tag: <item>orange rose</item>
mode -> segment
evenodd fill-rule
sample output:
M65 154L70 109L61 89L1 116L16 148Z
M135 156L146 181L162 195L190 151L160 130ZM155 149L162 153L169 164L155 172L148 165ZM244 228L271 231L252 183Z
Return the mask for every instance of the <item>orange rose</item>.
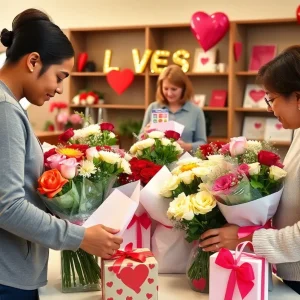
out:
M52 170L45 171L42 175L38 180L38 185L39 183L38 191L42 194L46 194L47 198L52 198L58 193L61 191L63 186L67 183L68 183L68 180L62 177L61 173L56 169L52 169Z

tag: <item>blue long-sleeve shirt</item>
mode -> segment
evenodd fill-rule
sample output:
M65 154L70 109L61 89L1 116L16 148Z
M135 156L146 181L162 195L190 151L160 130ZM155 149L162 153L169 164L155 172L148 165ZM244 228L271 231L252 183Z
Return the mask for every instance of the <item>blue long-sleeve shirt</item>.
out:
M203 112L200 108L188 100L178 111L174 113L169 110L168 106L155 102L151 103L147 109L143 122L141 132L142 133L146 125L151 122L151 114L153 109L157 109L162 108L168 109L169 113L169 121L175 121L185 126L181 138L184 142L192 144L192 151L196 151L199 146L207 142L205 117Z

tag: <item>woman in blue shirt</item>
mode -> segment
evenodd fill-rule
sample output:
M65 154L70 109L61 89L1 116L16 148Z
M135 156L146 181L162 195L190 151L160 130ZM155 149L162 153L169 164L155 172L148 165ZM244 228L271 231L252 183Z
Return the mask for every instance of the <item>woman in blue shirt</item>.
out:
M179 141L178 142L185 151L196 151L199 146L206 143L207 138L206 135L206 126L204 114L202 110L191 102L193 95L193 90L191 81L178 65L169 65L160 75L157 83L156 102L150 104L145 114L142 127L141 132L147 131L150 127L152 110L155 109L164 108L168 110L169 114L169 119L177 122L185 126L184 130Z

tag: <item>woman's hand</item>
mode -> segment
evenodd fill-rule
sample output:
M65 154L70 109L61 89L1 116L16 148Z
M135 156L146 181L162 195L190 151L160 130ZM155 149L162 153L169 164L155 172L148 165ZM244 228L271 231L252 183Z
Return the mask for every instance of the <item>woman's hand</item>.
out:
M201 237L201 242L199 243L199 247L208 252L214 252L219 251L220 248L226 248L231 250L235 250L236 246L243 240L239 239L238 238L238 234L239 226L230 224L226 224L224 227L216 229L211 229L206 231Z
M180 146L186 151L188 152L192 150L192 144L190 143L186 143L182 140L180 139L177 141Z

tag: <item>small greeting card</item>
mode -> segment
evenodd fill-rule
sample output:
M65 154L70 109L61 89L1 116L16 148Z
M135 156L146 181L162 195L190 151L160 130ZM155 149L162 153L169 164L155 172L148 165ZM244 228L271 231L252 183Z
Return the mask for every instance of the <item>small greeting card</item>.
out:
M265 91L258 85L254 84L247 84L245 91L244 98L243 108L267 108L266 104L264 100L265 95Z
M272 60L276 55L276 45L254 45L252 48L250 59L249 67L249 71L257 71L265 64Z
M227 90L213 90L212 93L211 100L210 98L209 106L214 107L225 107L227 98Z
M194 59L193 72L216 72L216 63L217 49L213 48L205 52L202 48L197 48L195 51Z
M273 141L273 142L277 141L284 142L291 142L292 138L292 133L294 132L290 129L284 129L281 122L279 122L277 118L267 118L266 122L266 126L265 130L264 139L268 141Z
M246 117L244 118L243 131L242 136L244 136L248 139L264 139L264 135L266 122L266 118L262 117Z
M201 108L203 108L205 106L206 96L205 94L196 94L195 96L194 94L193 103L195 104Z
M159 123L168 122L169 120L169 114L168 109L154 109L152 110L151 119L151 123Z

